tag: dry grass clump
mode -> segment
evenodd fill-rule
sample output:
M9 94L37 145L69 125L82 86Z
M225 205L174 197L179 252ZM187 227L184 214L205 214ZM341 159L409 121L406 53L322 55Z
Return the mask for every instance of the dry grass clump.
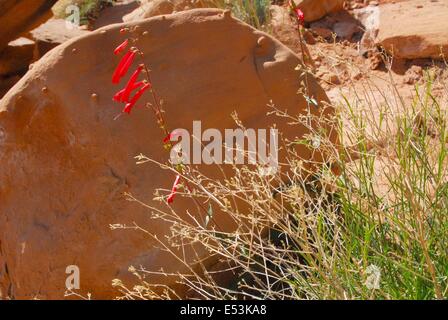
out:
M186 222L168 207L164 212L143 203L153 219L168 221L173 225L168 241L175 247L185 243L202 244L215 259L214 266L199 261L189 274L177 274L178 282L188 288L190 297L205 299L414 299L442 299L448 297L448 242L447 107L448 88L428 73L424 86L416 86L412 102L403 99L392 82L388 84L389 91L379 90L366 79L365 91L359 91L351 98L341 96L337 120L341 146L335 146L322 138L317 146L312 139L297 141L283 141L284 145L299 143L309 143L331 155L332 162L338 166L341 174L335 175L326 162L320 164L316 172L306 172L306 161L290 149L281 170L275 176L262 176L255 168L235 167L233 178L221 181L210 179L190 167L183 169L184 178L194 189L194 193L184 190L182 197L193 197L209 210L206 215ZM170 288L145 282L145 275L155 273L140 267L130 267L141 280L141 285L131 288L117 280L113 283L121 289L123 299L146 298L179 298ZM223 232L212 220L216 207L232 218L236 226L232 232ZM291 125L305 125L312 121L303 116L288 115L272 107L271 114L290 117ZM191 266L186 260L178 255L178 262ZM318 136L319 128L310 129ZM438 88L436 97L433 87ZM130 195L130 200L139 201ZM135 226L140 232L145 229Z
M253 26L258 29L263 30L267 30L269 24L270 18L270 10L271 0L199 0L199 2L205 2L209 6L218 8L227 9L231 10L235 17Z

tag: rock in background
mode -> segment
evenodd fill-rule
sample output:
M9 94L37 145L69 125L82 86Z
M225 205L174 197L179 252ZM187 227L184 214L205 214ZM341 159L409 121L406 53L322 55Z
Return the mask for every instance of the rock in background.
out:
M4 49L10 41L17 39L22 34L30 30L39 25L51 17L51 8L56 2L56 0L0 0L0 52Z
M297 6L304 12L305 20L307 22L311 22L320 19L329 13L337 12L342 10L344 5L344 0L294 0Z
M33 28L44 22L52 16L51 7L57 0L24 0L20 1L16 0L0 0L0 99L20 78L28 69L29 64L35 59L34 47L35 43L31 40L24 38L19 38Z
M2 97L7 91L12 86L25 74L28 69L30 64L35 60L35 42L26 38L20 38L11 42L10 42L8 46L4 49L0 55L0 97Z
M65 20L61 19L50 19L45 23L30 32L30 36L36 43L37 47L37 51L38 57L42 57L46 53L57 46L73 38L79 37L89 33L89 31L77 26L72 26L68 24Z
M411 0L393 4L385 4L380 7L379 24L376 43L382 46L396 57L408 59L423 58L430 58L441 59L441 52L448 55L448 1L438 1Z
M448 52L448 1L407 0L374 5L354 11L354 15L364 25L365 33L360 45L362 55L376 47L382 47L390 54L398 59L418 59L423 58L442 59L442 52L445 56Z

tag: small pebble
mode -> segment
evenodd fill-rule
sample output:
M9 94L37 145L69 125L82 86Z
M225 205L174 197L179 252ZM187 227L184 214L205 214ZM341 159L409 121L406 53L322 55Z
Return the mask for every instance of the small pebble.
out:
M267 39L263 36L262 36L258 38L257 42L258 46L263 46L267 43Z

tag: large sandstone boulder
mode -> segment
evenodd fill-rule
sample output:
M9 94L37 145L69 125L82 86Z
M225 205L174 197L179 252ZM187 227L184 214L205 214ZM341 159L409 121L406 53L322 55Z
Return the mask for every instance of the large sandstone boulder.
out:
M397 3L391 3L380 6L378 29L376 40L377 44L382 46L396 57L409 59L420 58L441 58L440 54L443 52L446 56L448 52L448 1L442 1L410 0Z
M201 247L172 250L192 263L185 266L162 249L160 244L171 231L169 223L151 219L151 210L135 202L127 201L124 192L130 192L138 199L156 208L166 210L166 205L152 199L155 188L171 189L175 175L155 165L136 166L134 156L142 153L165 164L169 156L162 146L164 135L155 123L153 114L147 108L136 108L132 114L113 120L121 109L110 99L119 88L111 84L111 76L119 60L112 51L127 36L119 32L123 25L112 25L60 45L39 61L8 93L0 102L0 297L52 299L64 297L67 265L77 265L80 270L80 294L92 293L94 298L112 298L117 294L111 285L112 278L120 278L130 286L136 280L128 271L129 265L142 266L151 271L183 272L193 264L195 257L205 257ZM265 116L269 109L265 106L271 100L279 109L305 113L309 109L305 97L296 92L305 81L303 72L294 70L301 62L294 53L276 40L216 9L198 9L136 22L127 27L139 26L133 34L139 38L135 45L145 52L144 60L152 69L153 83L164 102L165 114L169 128L185 128L191 131L193 120L202 120L202 129L215 128L223 132L225 128L236 128L231 112L236 110L245 127L268 129L274 122L289 139L301 137L309 131L299 126L289 126L286 119ZM185 220L190 213L200 221L205 217L191 200L178 196L171 207ZM322 113L327 97L314 78L308 74L309 95L320 103L310 109L314 113ZM156 235L157 239L135 230L110 230L110 224L137 225ZM221 230L228 230L234 226L226 215L216 212L214 217ZM199 169L212 178L222 178L221 172L214 166L200 165ZM149 275L144 281L172 285L175 278ZM312 158L319 153L299 145L297 150L304 158ZM143 99L151 101L148 93Z
M2 51L9 42L18 38L23 33L28 31L37 26L46 20L51 17L51 8L57 0L0 0L0 51Z
M311 22L323 18L325 15L342 10L345 0L294 0L297 6L303 11L305 18L305 22Z

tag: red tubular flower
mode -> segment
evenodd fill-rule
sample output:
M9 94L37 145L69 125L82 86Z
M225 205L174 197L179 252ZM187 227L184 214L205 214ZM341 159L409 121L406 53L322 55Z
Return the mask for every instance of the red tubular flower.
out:
M114 54L117 55L123 51L128 45L129 41L127 38L123 43L118 46L114 51Z
M145 83L145 81L141 81L134 83L131 90L133 91L134 90L144 85Z
M119 91L114 95L113 100L119 102L121 102L122 97L125 89L123 89Z
M304 14L302 10L298 8L294 8L296 9L293 11L295 11L296 17L300 25L303 25L305 21L305 19Z
M299 22L299 25L303 25L305 21L305 17L303 11L299 8L298 8L293 0L289 0L289 6L294 13L295 13L297 21Z
M124 90L122 97L122 101L124 102L128 102L129 100L130 95L133 90L133 87L141 72L143 70L143 66L141 64L133 74L129 80Z
M115 94L113 100L119 102L129 102L129 101L124 99L124 94L126 90L126 87ZM144 81L140 81L138 82L133 84L130 90L131 92L136 89L144 85Z
M130 114L130 113L137 102L146 90L150 88L151 86L151 84L150 83L146 83L134 96L129 103L128 102L123 110L123 112Z
M167 199L167 201L170 205L174 200L174 198L177 192L177 190L180 180L180 175L177 175L174 183L170 194Z
M171 139L180 135L180 134L181 133L176 130L175 130L172 132L167 136L163 139L164 144L165 143L167 143L172 140Z
M112 81L114 84L118 84L121 78L125 76L131 66L137 52L129 50L125 55L124 55L119 64L114 72L113 76Z
M129 69L133 62L136 55L136 52L134 51L132 51L128 58L122 67L122 68L120 72L120 78L125 76L127 73Z
M124 66L125 65L132 54L131 50L130 52L129 50L123 57L116 68L113 74L112 81L114 84L118 84L120 80L121 76L122 70Z

